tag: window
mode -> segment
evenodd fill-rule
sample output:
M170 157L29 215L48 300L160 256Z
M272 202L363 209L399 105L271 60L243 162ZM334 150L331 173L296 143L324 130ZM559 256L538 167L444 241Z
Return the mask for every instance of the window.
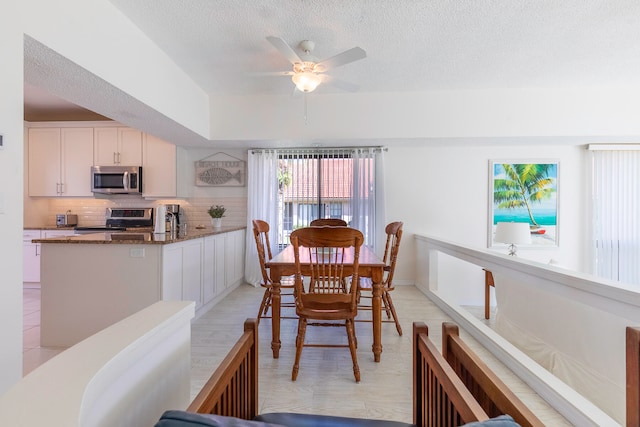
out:
M343 214L343 204L341 203L331 203L329 209L329 217L332 218L342 218Z
M592 145L589 148L592 160L593 246L593 266L595 275L609 279L634 284L640 284L640 226L640 147L633 145L616 146Z
M354 162L358 161L358 168L373 171L374 157L354 159L353 149L328 149L326 150L288 150L279 152L278 170L279 186L278 205L283 207L281 227L278 231L278 243L282 248L289 243L288 237L294 229L307 226L315 218L341 218L351 225L353 219L351 214L354 201ZM365 183L358 180L359 185L369 189L374 189L374 173L365 174ZM371 190L364 193L366 198L373 197L375 193ZM360 190L356 194L363 194Z
M282 216L283 220L283 229L288 230L293 230L293 217L294 219L293 212L293 203L284 202L283 205L283 212Z

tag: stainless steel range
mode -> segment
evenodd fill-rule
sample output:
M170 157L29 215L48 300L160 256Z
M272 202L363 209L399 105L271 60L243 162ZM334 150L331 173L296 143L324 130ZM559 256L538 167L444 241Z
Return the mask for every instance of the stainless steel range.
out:
M151 229L153 226L153 208L106 208L106 221L104 226L74 227L75 234L85 234L102 232L136 230L140 231L145 228Z

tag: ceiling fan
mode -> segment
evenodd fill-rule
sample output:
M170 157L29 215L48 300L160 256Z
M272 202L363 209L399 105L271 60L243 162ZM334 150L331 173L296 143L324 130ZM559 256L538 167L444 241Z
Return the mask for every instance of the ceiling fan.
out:
M326 71L358 60L366 58L366 52L359 47L352 48L327 59L320 61L311 55L315 45L314 41L304 40L299 43L298 47L304 54L298 55L283 38L268 35L267 40L294 66L292 71L273 72L257 73L261 75L286 76L291 76L297 90L306 93L314 91L320 83L325 82L333 85L341 89L352 92L358 89L357 85L342 81L325 74Z

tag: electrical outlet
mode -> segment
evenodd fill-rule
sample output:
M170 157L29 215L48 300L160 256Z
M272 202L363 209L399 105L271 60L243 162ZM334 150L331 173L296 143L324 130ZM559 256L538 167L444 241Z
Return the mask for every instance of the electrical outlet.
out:
M130 257L135 258L143 258L145 254L144 249L145 248L131 248L130 251Z

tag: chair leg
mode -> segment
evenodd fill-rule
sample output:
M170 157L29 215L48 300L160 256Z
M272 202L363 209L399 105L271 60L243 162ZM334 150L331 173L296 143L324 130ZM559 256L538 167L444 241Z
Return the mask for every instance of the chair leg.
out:
M399 335L402 336L402 329L396 313L396 311L392 301L391 295L387 292L385 292L388 305L391 312L396 325L396 328Z
M267 288L264 293L262 301L260 305L257 317L257 324L259 324L260 318L266 316L271 299L271 292L269 288Z
M392 315L390 308L390 305L388 299L390 297L388 292L384 291L383 292L382 297L382 301L384 305L384 308L386 312L388 320L389 319L391 319L391 315Z
M353 364L353 370L356 382L360 382L360 372L357 357L356 346L357 348L355 331L354 324L354 319L347 319L345 323L346 327L349 344L349 348L351 353Z
M262 315L265 316L266 316L269 310L269 308L272 304L272 294L271 289L268 289L268 293L267 291L265 294L264 300L265 299L263 312Z
M292 372L292 381L296 381L299 369L299 364L304 343L306 330L307 320L304 318L299 318L298 327L298 333L296 339L296 352L294 364Z

